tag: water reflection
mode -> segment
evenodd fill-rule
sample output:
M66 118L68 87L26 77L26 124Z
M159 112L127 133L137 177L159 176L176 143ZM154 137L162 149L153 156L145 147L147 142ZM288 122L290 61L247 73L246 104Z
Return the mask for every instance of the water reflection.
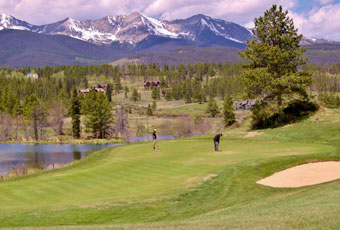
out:
M76 160L80 160L82 158L81 153L80 151L74 151L73 154L73 159Z
M135 136L129 137L128 141L131 142L141 142L145 141L152 140L152 136L150 135L146 136ZM174 139L176 138L172 135L159 135L157 136L158 140L167 140Z
M75 160L79 160L85 157L90 154L90 153L107 147L115 146L118 144L96 145L73 145L69 144L57 145L41 145L19 144L0 144L0 176L6 176L10 171L21 170L26 171L28 168L45 170L49 170L62 167L67 164Z

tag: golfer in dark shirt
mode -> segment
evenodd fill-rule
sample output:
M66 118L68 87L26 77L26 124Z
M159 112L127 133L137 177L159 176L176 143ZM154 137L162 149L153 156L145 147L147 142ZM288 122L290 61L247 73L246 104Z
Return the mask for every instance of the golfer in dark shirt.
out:
M214 137L214 141L215 151L217 152L220 150L218 149L219 145L220 137L224 135L221 133L219 134L218 134Z
M156 151L157 136L156 131L157 131L155 128L152 135L153 139L153 150Z

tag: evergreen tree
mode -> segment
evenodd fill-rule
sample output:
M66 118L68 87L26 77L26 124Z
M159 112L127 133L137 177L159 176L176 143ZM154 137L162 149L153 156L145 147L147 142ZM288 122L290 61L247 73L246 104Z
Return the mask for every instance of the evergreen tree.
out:
M157 89L157 100L160 100L161 99L161 95L160 97L161 93L161 90L158 86Z
M216 117L216 114L217 116L220 112L219 107L217 105L216 101L212 98L210 98L207 106L206 113L211 115L212 117Z
M153 101L152 105L152 109L153 111L156 110L157 106L156 101Z
M106 95L109 101L111 102L112 100L112 96L113 88L112 84L107 84Z
M278 112L282 111L283 107L297 96L304 99L307 99L306 87L311 84L311 74L307 72L298 71L298 66L306 64L306 59L300 56L306 51L300 44L302 37L294 26L293 19L288 17L288 11L283 11L282 6L273 5L270 9L265 12L263 16L256 18L254 22L255 26L253 30L254 37L250 42L248 40L246 50L241 55L246 61L245 70L243 76L245 91L250 98L257 98L259 105L267 106L270 105L274 111Z
M82 112L85 116L85 127L87 132L91 132L94 137L101 139L107 137L107 131L110 125L113 121L112 108L109 101L105 95L101 92L96 92L92 89L91 92L86 95L83 101L82 106Z
M224 122L225 126L227 126L232 125L235 121L235 115L234 111L235 107L234 106L234 102L232 96L228 94L225 98L224 101L223 112L224 118Z
M194 89L193 94L194 101L199 103L200 104L204 103L203 102L202 88L201 83L198 79L195 79L193 85Z
M120 79L120 73L118 72L116 77L114 79L114 88L116 93L118 94L120 91L121 89L122 91L122 87Z
M172 95L171 91L166 91L165 95L165 99L168 101L171 101L172 99Z
M13 108L12 115L15 117L22 115L23 111L22 105L21 104L19 100L17 100L16 103Z
M80 125L81 107L81 103L79 98L78 93L76 88L73 88L72 93L71 100L71 104L69 109L69 113L72 118L72 131L73 137L78 138L80 138L81 128L80 130Z
M150 104L148 104L147 111L147 115L149 116L153 116L153 113L152 108Z
M185 103L192 103L191 97L189 93L185 93L184 99L185 101Z
M164 78L163 76L160 81L160 87L163 88L167 88L168 87L168 83L167 82Z
M125 98L129 97L128 96L129 90L128 86L125 86L124 88Z
M5 87L3 91L1 96L0 111L2 111L11 115L13 115L13 110L14 106L18 103L18 100L16 96L13 92L12 90L11 90L7 87Z
M167 63L164 63L163 68L164 73L165 72L169 71L169 67Z
M140 99L140 96L136 88L134 88L132 93L131 100L136 102L137 101L141 100Z
M152 89L152 95L151 96L153 100L157 100L160 99L160 89L159 88L154 86Z

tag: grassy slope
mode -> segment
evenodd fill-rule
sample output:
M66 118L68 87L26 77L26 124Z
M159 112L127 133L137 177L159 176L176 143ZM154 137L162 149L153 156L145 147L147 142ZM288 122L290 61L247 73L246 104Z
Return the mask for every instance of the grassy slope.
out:
M104 150L92 155L88 160L81 161L68 168L7 182L0 184L0 226L38 226L77 225L69 229L207 229L228 228L257 229L337 229L340 225L338 219L340 212L340 181L296 189L277 189L261 186L254 183L259 179L269 175L276 171L309 161L335 159L340 161L340 156L336 142L340 115L339 111L328 110L319 113L312 118L298 124L272 130L263 130L251 135L244 128L227 131L221 146L222 152L216 153L212 151L211 137L203 137L161 142L161 152L152 152L150 142ZM217 177L206 177L215 173Z

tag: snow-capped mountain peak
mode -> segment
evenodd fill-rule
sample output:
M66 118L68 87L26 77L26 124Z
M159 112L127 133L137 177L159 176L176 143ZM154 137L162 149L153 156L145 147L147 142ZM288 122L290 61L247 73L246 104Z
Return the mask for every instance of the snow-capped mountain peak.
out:
M30 30L34 28L34 26L28 23L17 19L9 15L3 13L1 14L0 15L0 30L7 29L24 30Z
M245 44L247 40L253 37L251 30L235 23L219 19L215 19L202 14L198 14L188 18L169 21L156 19L137 12L133 12L125 15L115 16L107 16L99 19L91 20L77 20L69 17L57 22L40 26L33 25L4 13L0 14L0 30L6 29L23 30L44 34L56 35L54 34L69 36L81 40L97 44L110 44L114 42L136 44L151 36L162 37L172 39L182 39L195 42L201 42L209 44L217 44L222 45L229 44L237 46L241 46ZM303 37L301 44L306 45L324 43L335 43L332 41L321 39Z

